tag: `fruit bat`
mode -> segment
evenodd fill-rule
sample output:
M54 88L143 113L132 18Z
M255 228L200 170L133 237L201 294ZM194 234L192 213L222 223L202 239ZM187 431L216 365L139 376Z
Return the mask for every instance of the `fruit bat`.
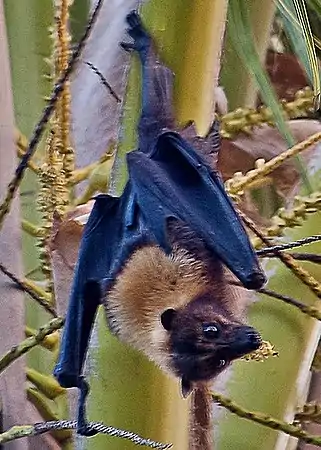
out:
M137 52L142 65L142 102L141 115L138 127L138 148L127 155L128 181L121 196L99 195L84 230L74 277L58 361L53 374L63 387L79 387L78 432L86 435L85 403L88 387L82 373L92 327L98 307L115 287L128 262L135 254L139 261L164 261L164 271L168 270L172 261L179 261L177 274L182 270L184 280L193 280L193 273L185 273L191 260L199 269L200 280L204 278L201 273L222 263L249 289L258 289L264 284L265 278L244 228L225 190L220 176L215 168L217 153L220 146L218 122L214 122L205 138L196 135L193 123L178 132L172 113L172 72L158 61L151 37L145 29L137 13L132 11L127 18L132 43L122 43L124 50ZM197 294L198 301L191 298L184 306L183 314L179 315L172 304L164 305L156 318L164 331L170 335L168 346L161 351L175 354L174 359L166 366L177 376L181 377L183 393L188 394L194 381L208 379L216 375L224 364L257 348L260 344L259 334L250 327L244 326L221 306L219 318L214 324L212 320L197 328L205 339L215 341L215 348L220 345L219 357L205 342L206 350L198 347L193 340L196 316L202 315L202 309L212 311L212 298L203 288L202 292ZM112 331L121 335L122 325L135 336L136 330L131 330L131 324L122 324L126 317L117 312L117 306L126 307L125 301L114 293L110 295L115 305L106 308L108 322ZM147 314L153 314L153 300L150 296ZM226 318L221 322L224 315L229 318L229 338L226 333ZM179 285L178 274L173 283ZM126 306L135 310L135 304ZM220 343L215 340L220 333ZM162 273L162 266L157 265Z

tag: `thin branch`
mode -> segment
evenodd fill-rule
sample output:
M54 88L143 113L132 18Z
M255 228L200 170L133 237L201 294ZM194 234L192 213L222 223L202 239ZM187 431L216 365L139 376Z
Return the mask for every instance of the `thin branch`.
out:
M296 422L305 423L309 423L313 422L316 423L321 424L321 405L319 404L314 401L304 404L300 411L299 411L295 414L295 418L294 421Z
M255 169L251 170L243 176L236 179L232 179L228 180L227 184L228 192L233 195L241 194L245 188L249 187L253 183L260 179L264 178L275 170L288 159L293 157L297 155L301 152L305 150L309 147L317 143L321 140L321 131L312 135L305 140L295 145L289 149L283 152L279 155L266 162L261 166Z
M22 219L21 222L21 226L22 230L29 234L30 236L37 237L41 237L42 233L42 229L36 225L24 219Z
M40 167L35 164L32 160L29 160L27 164L28 168L34 172L36 174L38 174L40 169ZM18 159L22 159L25 154L26 153L19 148L17 150L17 156L20 158Z
M321 321L321 313L319 308L314 307L306 305L289 296L283 295L276 292L272 290L266 288L262 288L258 290L258 292L277 299L284 301L284 302L293 306L297 308L303 313L309 316Z
M263 413L259 412L253 412L242 407L235 403L231 400L217 393L212 393L212 397L214 401L234 414L242 418L247 419L264 426L276 430L281 431L291 436L298 438L307 443L315 445L321 448L321 436L308 434L307 432L303 430L299 427L292 424L287 423Z
M85 60L85 64L89 67L90 67L93 72L98 76L101 82L106 88L112 96L113 96L117 103L119 103L122 101L121 100L106 79L95 65L90 62L86 61Z
M0 271L4 274L16 285L23 291L25 292L41 306L50 314L54 317L57 317L57 314L55 310L46 299L35 293L27 284L27 283L22 280L21 280L14 274L10 271L1 263L0 264Z
M256 254L261 257L270 256L276 252L274 251L282 251L290 249L297 247L299 247L316 242L321 241L321 235L313 235L308 237L297 240L289 243L272 246L260 249L261 250L256 250Z
M303 313L311 317L321 321L321 313L320 309L315 307L306 305L293 298L289 296L280 294L277 292L267 288L259 288L256 292L263 294L276 299L284 301L284 302L293 306L299 309ZM239 282L234 280L229 280L228 283L235 286L241 287L245 289L243 285Z
M309 253L302 253L292 252L294 253L290 253L290 256L296 260L304 261L313 263L317 264L321 264L321 255L317 254ZM270 258L273 258L278 256L274 254L273 254L271 255L266 255Z
M257 109L239 108L220 117L220 134L222 138L233 139L238 133L251 131L255 126L259 126L266 123L270 124L271 118L273 119L272 113L269 107L262 105ZM313 93L310 87L306 87L306 88L298 90L294 95L293 101L283 102L280 105L286 120L305 117L312 117L313 99Z
M286 267L290 269L295 276L299 279L319 298L321 298L321 286L319 282L307 271L300 266L289 254L280 252L279 250L274 250L273 254L274 253ZM247 227L255 233L267 247L272 247L273 243L269 239L255 224L254 222L241 211L238 208L238 213Z
M44 131L45 127L53 112L58 99L64 88L65 83L71 74L76 64L98 16L104 0L98 0L86 27L86 29L81 39L71 55L67 68L61 75L55 85L51 96L49 102L45 108L40 119L35 128L27 149L21 160L17 168L14 176L8 185L6 197L0 207L0 229L2 228L3 222L6 215L9 211L14 197L30 160L39 142Z
M88 178L94 170L98 168L115 155L115 152L111 153L107 152L102 155L99 159L99 160L84 167L76 169L73 171L72 176L70 180L70 183L72 186L81 182ZM114 144L113 142L112 145Z
M0 434L0 445L23 437L36 436L50 431L57 430L77 429L77 421L60 420L58 421L51 421L39 423L33 425L15 426L4 433ZM134 433L116 428L111 426L107 426L99 422L90 422L88 425L89 430L99 433L128 440L134 443L134 444L151 448L162 450L166 450L171 448L173 444L164 444L148 439L146 439Z
M43 341L38 344L42 346L42 347L50 351L50 352L54 352L57 350L59 343L59 337L56 332L54 332L46 337ZM25 336L26 338L31 337L33 337L37 332L38 331L30 327L26 326L25 329Z
M0 358L0 374L13 362L26 353L31 349L41 343L45 338L47 336L59 329L62 328L65 318L58 317L51 320L51 321L40 328L35 335L24 340L17 345L13 347L6 353Z

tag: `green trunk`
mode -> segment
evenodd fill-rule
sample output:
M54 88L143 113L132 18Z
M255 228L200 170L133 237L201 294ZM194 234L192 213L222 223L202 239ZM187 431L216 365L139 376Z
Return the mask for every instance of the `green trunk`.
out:
M94 368L91 380L92 392L90 401L89 414L90 419L102 421L114 426L134 431L146 437L163 442L172 442L175 449L188 450L188 401L181 400L179 384L163 374L141 355L120 343L108 333L103 315L100 314L92 342L91 362L89 366ZM175 73L174 100L177 120L182 123L195 119L199 131L203 133L207 130L213 115L213 91L214 81L218 74L222 37L224 32L227 1L209 0L197 4L190 0L173 1L169 0L149 2L143 9L143 18L156 40L162 59ZM118 153L120 169L115 177L119 193L124 185L126 170L123 161L125 153L135 147L136 137L136 126L140 107L137 92L140 85L140 72L135 61L127 94L124 123L125 136ZM86 442L86 449L131 449L134 445L118 439L98 436Z

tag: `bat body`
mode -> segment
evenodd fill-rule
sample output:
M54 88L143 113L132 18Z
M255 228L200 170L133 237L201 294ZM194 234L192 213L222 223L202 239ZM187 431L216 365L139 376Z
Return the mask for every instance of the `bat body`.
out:
M194 382L211 380L230 364L235 359L258 348L261 341L259 335L254 329L243 324L242 314L235 313L240 309L231 296L225 280L226 274L221 263L210 255L203 243L186 228L174 222L169 224L169 236L173 238L171 253L167 254L158 246L144 246L136 251L130 256L104 300L104 304L110 329L121 339L141 351L164 370L182 379L182 392L186 395L191 391Z
M214 123L205 139L196 135L192 124L178 133L175 129L171 108L172 73L157 61L150 37L143 27L137 14L133 12L127 18L133 43L122 45L128 50L138 51L142 65L142 113L138 129L139 137L139 148L127 156L129 179L122 195L118 198L107 195L98 196L83 235L58 361L54 372L60 384L66 387L78 386L81 390L79 406L78 431L86 435L84 404L87 388L82 371L93 321L99 304L103 302L110 330L122 340L139 349L163 369L182 379L182 393L186 395L195 387L197 393L200 383L207 383L235 359L258 348L260 344L259 334L253 329L243 324L242 317L237 315L235 301L231 298L225 281L223 263L247 288L256 289L264 284L265 278L242 224L225 192L220 176L208 162L214 163L219 146L218 123Z

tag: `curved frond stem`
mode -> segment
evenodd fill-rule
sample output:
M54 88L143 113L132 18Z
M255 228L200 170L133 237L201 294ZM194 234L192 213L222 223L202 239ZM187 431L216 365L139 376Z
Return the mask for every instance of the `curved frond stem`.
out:
M40 328L35 335L24 340L10 349L10 350L1 357L0 358L0 374L11 364L21 356L23 355L39 344L49 335L62 327L64 323L64 318L58 317L53 319L49 322Z
M244 175L239 175L235 176L226 182L226 188L228 192L231 196L242 195L245 189L255 182L265 177L271 173L275 170L282 164L289 159L299 154L311 146L317 143L321 140L321 132L317 132L305 140L295 145L269 161L252 170L251 170Z
M254 412L244 408L235 403L230 399L220 394L212 392L212 398L214 402L225 408L232 413L240 417L257 423L269 428L276 430L281 431L291 436L298 438L305 442L321 447L321 436L313 435L309 434L301 428L292 424L287 423L263 413L259 412Z

